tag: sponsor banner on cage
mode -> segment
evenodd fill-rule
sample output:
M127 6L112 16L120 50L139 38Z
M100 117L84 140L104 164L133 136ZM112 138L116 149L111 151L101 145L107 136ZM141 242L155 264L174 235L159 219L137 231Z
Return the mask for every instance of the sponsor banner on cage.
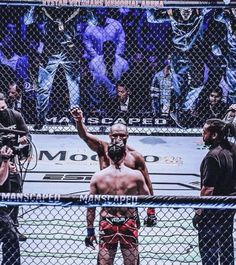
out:
M115 122L120 122L126 124L130 126L144 126L167 125L171 122L170 118L165 118L159 117L161 118L147 117L149 116L145 117L134 116L126 118L112 117L102 117L100 118L98 117L89 116L84 119L85 124L88 125L103 125L107 126L111 125ZM54 117L47 118L47 124L50 125L67 125L71 123L71 119L65 116L63 117L52 116Z
M39 203L56 202L60 200L60 194L43 194L37 193L39 194L25 193L0 193L0 204L6 202L20 202L25 203L23 202Z
M0 193L0 207L16 205L30 205L34 204L39 205L47 205L68 206L77 205L84 206L88 207L97 206L109 207L117 205L124 207L140 207L144 206L148 207L152 206L159 207L178 207L184 208L195 207L199 208L212 207L220 209L224 208L225 209L236 209L235 200L236 202L236 196L231 196L203 197L195 196L197 197L189 196L153 196L141 195L137 196L133 195L94 195L84 194L74 195L52 194L28 193Z
M130 135L128 139L128 145L136 150L143 155L150 173L157 172L171 172L198 173L201 159L208 150L202 148L201 137L182 137L134 136ZM37 171L50 172L69 172L81 172L81 177L87 172L96 172L99 168L97 154L91 150L79 136L75 135L32 135L37 151L37 156L33 156L32 163L37 162L35 170ZM109 141L109 135L97 135L98 138L104 141ZM191 150L191 156L189 156L189 150Z

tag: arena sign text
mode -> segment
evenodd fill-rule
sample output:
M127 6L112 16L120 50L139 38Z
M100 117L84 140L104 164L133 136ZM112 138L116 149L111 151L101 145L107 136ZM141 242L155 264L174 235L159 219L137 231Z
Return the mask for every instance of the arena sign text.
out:
M48 5L66 5L85 6L89 6L100 7L98 6L107 7L105 6L112 7L136 7L134 8L141 7L163 7L164 5L164 1L150 0L42 0L43 4Z
M86 125L105 125L109 126L113 124L115 120L117 122L118 121L122 123L126 123L129 126L146 126L163 125L167 125L168 123L167 119L163 118L141 117L143 118L137 117L131 117L126 119L120 118L116 119L109 117L104 118L90 117L85 117L84 121ZM50 125L62 124L61 125L70 123L70 119L67 117L60 117L62 118L54 117L50 117L52 118L47 118L47 123Z

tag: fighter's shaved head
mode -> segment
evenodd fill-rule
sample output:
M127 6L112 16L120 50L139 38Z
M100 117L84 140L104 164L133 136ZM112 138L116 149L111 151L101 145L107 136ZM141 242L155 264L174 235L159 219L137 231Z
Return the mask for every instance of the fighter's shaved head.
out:
M125 144L126 144L128 136L128 131L127 126L121 123L117 123L113 125L112 125L110 129L109 137L110 137L112 142L114 143L115 142L123 141L124 143Z
M127 126L121 123L115 123L117 124L113 124L110 128L110 133L111 133L118 130L120 131L124 131L127 135L128 133Z

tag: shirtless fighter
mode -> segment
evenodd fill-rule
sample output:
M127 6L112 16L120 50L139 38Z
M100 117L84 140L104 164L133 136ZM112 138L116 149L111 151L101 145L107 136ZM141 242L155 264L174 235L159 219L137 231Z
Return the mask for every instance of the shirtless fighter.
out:
M99 244L98 263L100 265L113 265L119 242L124 261L124 265L135 265L139 264L138 237L137 217L135 208L115 207L103 207L100 212L99 235L100 240ZM110 159L110 166L93 175L90 184L90 194L93 195L97 194L122 195L148 195L150 194L143 175L140 171L131 169L124 164L127 149L124 143L122 141L109 144L108 149L108 159ZM93 244L96 239L94 227L95 214L96 208L88 208L87 213L87 236L85 240L86 246L94 248Z

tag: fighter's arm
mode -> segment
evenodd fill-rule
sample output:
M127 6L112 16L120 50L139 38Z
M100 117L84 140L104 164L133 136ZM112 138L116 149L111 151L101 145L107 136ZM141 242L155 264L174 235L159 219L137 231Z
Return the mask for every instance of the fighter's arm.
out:
M95 214L96 208L94 207L92 208L88 208L87 213L87 228L93 228L94 226ZM92 195L98 194L96 183L96 172L92 177L90 183L90 189L89 194Z
M145 161L142 155L136 152L136 160L135 158L136 164L136 169L138 169L142 174L144 178L146 184L149 190L149 194L152 195L153 195L153 190L152 185L147 168L145 162ZM155 208L148 208L147 211L147 215L145 219L144 220L144 225L148 226L149 227L155 226L157 222L157 218L155 214Z
M137 184L138 188L138 194L141 195L150 195L150 193L149 189L147 185L144 177L143 174L138 171L137 172L138 180Z
M82 110L78 107L75 107L71 109L70 112L75 121L77 130L80 137L81 138L86 142L90 149L96 152L100 152L99 151L104 149L106 144L105 142L99 139L95 136L88 132L86 127L83 122L83 114Z
M95 234L94 223L96 211L96 207L92 207L94 208L88 208L87 210L87 214L86 218L87 222L87 235L85 239L85 243L86 247L90 247L94 249L95 249L94 244L93 246L94 240L97 244L97 242ZM94 195L98 193L97 191L96 184L96 173L92 178L90 184L90 195Z
M153 195L153 189L151 181L149 176L148 169L147 169L145 161L143 156L137 152L134 152L135 157L136 169L140 170L144 177L146 184L149 189L151 195Z
M7 146L3 146L0 151L1 158L0 173L0 185L3 185L5 182L9 174L10 164L10 158L12 154L12 149L8 148Z

